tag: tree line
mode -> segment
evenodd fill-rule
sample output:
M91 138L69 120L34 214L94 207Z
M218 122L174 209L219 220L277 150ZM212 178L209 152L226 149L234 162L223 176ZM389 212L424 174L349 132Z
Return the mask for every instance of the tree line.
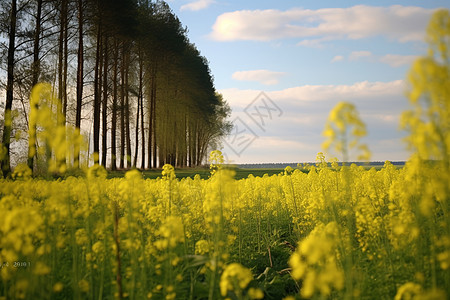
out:
M62 103L54 108L64 124L71 124L86 134L88 142L87 159L112 169L136 167L144 169L157 167L167 163L177 166L196 166L202 164L209 147L215 147L222 137L229 132L231 126L227 119L231 110L220 94L216 92L207 60L187 37L187 31L165 1L133 0L7 0L0 4L0 37L1 65L0 82L6 96L2 104L3 119L0 127L2 131L1 167L4 177L11 173L11 165L22 159L28 146L27 132L30 110L30 90L39 82L47 82L53 85L53 93ZM27 157L28 168L35 170L52 153L42 154L37 152ZM77 167L83 159L83 153L77 152L68 163Z

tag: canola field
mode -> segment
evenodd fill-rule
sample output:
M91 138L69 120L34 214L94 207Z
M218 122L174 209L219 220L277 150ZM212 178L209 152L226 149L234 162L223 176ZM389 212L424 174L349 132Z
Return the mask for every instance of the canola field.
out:
M306 173L289 168L277 175L234 180L232 172L213 163L210 179L177 179L171 165L164 166L161 179L143 180L138 170L130 171L121 179L106 179L106 171L97 165L89 169L86 178L70 178L56 181L33 180L25 178L1 182L0 221L1 299L299 299L303 298L408 299L446 299L450 285L450 264L449 171L436 162L409 161L404 168L398 169L388 162L379 171L350 166L330 168L319 154L319 162ZM220 153L214 152L215 158L220 160Z
M408 96L411 108L402 114L400 126L409 133L407 143L413 154L403 168L397 168L388 162L379 170L338 164L335 158L327 158L321 151L314 166L287 167L281 174L235 180L233 172L224 166L221 151L213 151L210 158L211 176L178 179L172 166L165 164L160 179L144 179L138 170L128 171L124 178L107 179L107 171L97 164L86 170L86 176L49 181L31 177L31 170L24 165L17 166L11 179L0 179L0 299L250 299L450 299L450 139L450 13L445 9L434 14L428 30L429 51L427 56L417 60L410 71ZM323 134L326 138L323 148L328 152L335 152L345 162L358 153L360 159L370 159L370 150L361 140L366 134L366 129L353 104L341 102L331 111ZM65 170L66 150L75 148L64 144L71 139L62 138L47 147L54 153L48 169Z

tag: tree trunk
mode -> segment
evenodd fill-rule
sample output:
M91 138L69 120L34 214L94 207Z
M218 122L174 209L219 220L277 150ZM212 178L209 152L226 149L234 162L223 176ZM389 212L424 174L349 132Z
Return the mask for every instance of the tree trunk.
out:
M121 99L120 103L121 121L121 134L120 155L120 167L122 170L125 166L124 162L125 152L125 46L123 41L122 44L122 52L121 71L120 69L121 75Z
M104 37L104 44L103 51L104 55L103 76L103 88L102 111L102 150L101 165L106 168L107 152L107 110L108 88L108 81L107 83L108 75L108 36L105 32Z
M7 63L7 77L6 98L4 118L4 125L2 141L3 147L5 152L1 158L1 167L4 177L9 176L11 172L10 161L10 146L12 123L12 117L11 112L13 100L14 67L15 62L14 58L15 46L16 24L17 10L17 0L11 0L10 28L9 29L9 41Z
M143 80L144 75L143 72L144 64L142 55L143 55L141 51L140 53L140 57L139 82L139 95L141 99L141 103L140 101L141 107L140 111L141 113L141 164L141 169L145 169L145 140L144 119L144 112L143 114L144 107Z
M129 73L130 57L129 52L127 52L126 59L126 64L125 85L125 110L126 116L125 114L126 121L125 119L126 125L126 135L127 161L127 168L131 167L131 147L130 126L130 114L129 93Z
M141 133L142 131L141 140L142 145L141 160L141 164L140 168L143 169L145 168L145 136L144 132L143 111L143 56L142 52L141 45L138 45L138 57L139 71L138 86L137 109L136 121L135 140L135 154L133 166L137 168L137 162L139 147L139 122L141 122Z
M83 27L83 0L78 0L78 42L77 65L77 79L76 102L76 110L75 127L80 130L81 126L81 112L82 108L83 88L84 83L83 79L84 71L84 58ZM79 168L80 153L80 149L77 149L77 153L74 153L74 166Z
M101 72L102 64L101 51L102 43L101 24L99 24L97 35L97 43L96 56L94 82L94 110L93 115L94 113L93 120L93 140L94 164L99 164L99 153L100 123L100 113L101 91Z
M136 125L135 128L135 155L133 161L133 167L136 168L137 164L138 153L139 147L139 130L140 112L140 104L141 100L140 99L140 95L138 91L137 104Z
M152 64L150 72L150 94L148 106L148 130L147 151L147 160L148 158L147 166L149 169L152 168L152 157L153 151L152 147L153 135L153 93L154 95L153 86L153 82L156 80L155 77L153 69L154 67ZM153 166L155 166L154 163Z
M189 121L188 134L188 166L191 167L192 167L193 154L192 147L192 131L190 122Z
M113 89L112 118L111 127L112 125L111 132L111 169L116 171L117 167L116 156L117 155L116 150L116 141L117 119L117 74L118 58L118 54L119 48L117 38L114 38L114 48L113 77Z
M63 104L63 110L64 122L66 122L67 118L68 95L67 94L67 81L68 73L67 75L68 69L68 37L69 39L68 30L68 0L63 0L64 23L64 30L63 45L64 49L63 62L63 67L62 90L62 98L60 98Z
M41 22L42 4L42 0L37 0L36 26L34 34L33 60L32 69L32 88L38 83L40 72L40 60L39 55L40 45L39 47L40 42ZM33 171L34 169L34 158L36 154L35 151L36 148L34 138L29 141L28 158L27 163L29 168ZM34 128L33 132L37 131L36 130L36 126L33 124ZM37 103L35 108L33 109L37 109Z
M60 27L58 45L59 45L58 56L58 98L61 102L61 107L58 112L62 114L65 120L66 115L67 105L66 101L67 99L66 83L67 71L67 37L68 39L67 30L67 0L61 0L60 17ZM60 120L60 124L66 121L61 119Z
M151 111L152 123L152 127L150 133L153 134L153 167L156 168L157 166L157 146L156 125L156 78L157 66L155 62L154 76L154 80L152 82L152 91L151 95L153 99L152 98L151 105L152 103Z

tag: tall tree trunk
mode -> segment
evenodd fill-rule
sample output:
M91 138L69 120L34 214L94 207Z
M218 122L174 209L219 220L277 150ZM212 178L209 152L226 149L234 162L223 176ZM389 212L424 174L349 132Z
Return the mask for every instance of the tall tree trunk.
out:
M118 60L119 44L117 38L114 38L114 51L113 74L113 94L112 101L113 101L112 105L111 136L111 170L117 170L116 151L116 140L117 118L117 82Z
M69 37L68 30L68 0L63 0L64 22L64 47L63 70L63 78L62 83L63 97L64 98L60 99L63 103L63 107L64 123L67 119L67 111L68 101L67 88L68 66L68 41Z
M108 76L108 35L106 32L104 35L104 44L103 51L104 55L103 84L103 88L102 111L102 151L101 164L106 168L107 153L107 110L108 88L108 84L107 80Z
M136 125L135 128L135 155L133 161L133 167L136 168L137 164L138 153L139 147L139 130L140 112L140 103L141 101L139 92L138 91L137 104Z
M134 158L133 165L136 169L137 165L137 161L139 148L139 124L141 115L141 108L143 108L142 101L143 103L142 90L143 89L142 84L143 69L142 54L141 47L142 46L138 45L138 58L139 72L138 85L137 108L136 120L135 135L135 154ZM142 152L142 156L141 161L145 161L145 152ZM142 133L144 131L143 124L141 121L142 124L141 129ZM143 169L143 165L141 162L141 169ZM142 144L144 144L144 140L142 140Z
M153 69L154 67L152 64L150 72L150 96L148 99L149 103L148 104L148 130L147 151L147 160L148 158L147 166L149 169L153 166L155 166L156 165L152 165L152 157L153 151L152 147L153 133L153 83L156 80Z
M102 43L101 24L99 24L97 35L97 43L96 56L94 80L94 110L93 115L94 113L93 120L93 140L94 164L99 164L99 154L100 124L100 113L101 91L101 74L102 62L101 51Z
M32 71L32 88L38 83L40 72L40 57L39 59L41 24L42 0L37 0L36 24L35 28L34 37L33 56ZM34 158L36 154L35 151L36 147L34 137L29 139L28 159L27 162L28 166L33 172L34 166ZM37 126L33 125L35 128L31 131L35 132ZM36 105L33 109L37 109L37 102Z
M141 100L140 105L141 103L141 110L140 108L141 118L141 165L141 169L145 169L145 140L144 119L144 107L143 80L144 75L143 72L144 64L142 55L144 54L141 51L139 57L140 61L139 78L139 93Z
M2 152L5 151L5 152L1 158L1 167L4 178L5 177L9 176L11 172L10 161L10 146L12 123L12 117L11 112L13 100L14 67L15 62L14 58L15 46L17 7L17 0L11 0L10 26L9 31L9 44L8 48L7 69L7 77L6 98L4 118L4 127L3 132L2 143L4 148Z
M59 113L62 113L65 118L66 105L65 101L66 97L65 98L66 90L65 86L66 84L65 74L66 57L65 59L66 54L66 50L67 44L66 45L67 35L67 0L62 0L60 10L60 27L58 45L59 45L58 54L58 98L61 102L61 108L59 109Z
M83 88L84 83L83 79L84 71L84 58L83 27L83 0L78 0L78 42L77 65L77 79L76 102L76 110L75 127L80 130L81 126L81 112L82 108ZM78 148L77 153L74 153L74 166L79 167L80 154L80 150Z
M121 134L120 155L120 167L122 170L125 166L124 162L125 154L125 44L126 43L122 42L122 51L121 56L122 54L121 68L120 73L121 71L121 97L120 102L121 122Z
M152 88L151 97L152 95L151 107L151 111L152 127L150 131L150 132L153 136L153 167L157 168L157 146L156 125L156 79L157 69L157 65L155 62L154 74L153 76L154 80L152 81L152 85L151 90Z
M191 120L188 124L188 131L187 129L188 135L188 166L191 167L192 167L193 154L192 147L192 137Z
M130 114L129 93L129 73L130 57L129 52L127 52L126 59L126 64L125 85L125 105L126 121L125 119L126 125L126 138L127 158L127 167L131 167L131 146L130 125Z

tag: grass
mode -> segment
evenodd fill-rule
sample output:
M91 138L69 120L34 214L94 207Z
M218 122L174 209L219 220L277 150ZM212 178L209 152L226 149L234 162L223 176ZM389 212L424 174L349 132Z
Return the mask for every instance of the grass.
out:
M236 174L234 178L237 180L241 179L246 178L250 175L257 177L262 177L266 174L269 176L275 175L284 172L284 168L246 168L230 167L235 170ZM210 169L206 167L197 167L195 168L175 168L177 178L188 178L186 177L194 178L194 176L198 174L203 179L208 179L210 176ZM162 168L158 168L154 169L141 171L143 175L144 179L155 179L162 176L161 175ZM115 171L108 171L108 178L122 178L128 170L117 170ZM374 168L377 170L379 170L384 166L377 163L370 163L363 166L367 169ZM302 169L302 172L309 172L305 169ZM396 167L401 167L404 165L399 165Z
M250 175L262 177L266 174L270 176L281 173L285 169L277 168L263 168L247 169L233 168L236 172L235 179L239 179L246 178ZM210 168L176 168L175 171L177 178L188 178L186 177L194 178L194 176L198 174L203 179L208 179L210 176ZM146 170L142 171L144 179L155 179L161 177L161 173L162 169L154 169L150 170ZM127 170L117 170L115 171L108 171L108 178L123 178Z

